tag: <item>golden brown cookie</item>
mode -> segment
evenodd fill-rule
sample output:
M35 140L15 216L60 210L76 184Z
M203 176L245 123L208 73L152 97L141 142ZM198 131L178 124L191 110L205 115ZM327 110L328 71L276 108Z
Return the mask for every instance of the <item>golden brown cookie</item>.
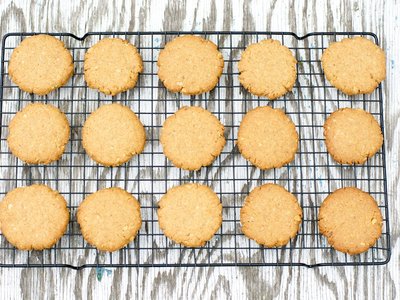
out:
M322 66L326 77L331 84L346 94L351 95L372 93L379 84L386 76L386 63L385 54L382 49L369 40L363 37L357 37L353 38L346 38L339 42L331 43L327 49L323 53L321 58Z
M136 47L129 43L128 41L117 38L104 38L94 45L86 52L84 62L84 74L85 80L90 88L97 89L105 94L114 95L128 90L134 87L138 79L138 75L143 71L143 66L142 59Z
M217 47L213 42L204 39L198 36L190 35L184 35L176 38L166 44L164 49L160 52L157 64L159 69L158 76L168 90L172 92L180 92L189 95L197 95L212 90L218 82L223 70L224 64L224 60L222 54L218 51Z
M366 160L374 155L381 147L383 143L383 137L380 126L374 117L369 113L361 109L344 108L336 111L329 116L325 122L324 127L324 131L325 141L328 151L337 162L343 164L363 164Z
M343 252L353 255L361 253L366 251L373 246L381 235L382 229L382 216L379 208L374 198L367 193L359 189L352 187L345 187L337 190L328 196L322 204L319 210L319 231L327 238L330 245L337 250Z
M240 218L243 233L249 238L254 240L259 244L269 247L277 247L286 245L291 238L295 237L299 229L299 225L302 219L302 210L295 196L279 185L273 184L265 184L252 190L246 199L240 213Z
M52 105L40 103L29 104L15 115L9 124L9 132L7 140L11 152L20 159L29 164L48 164L59 159L62 155L69 138L70 130L68 121L64 113Z
M262 106L249 111L244 117L239 127L237 145L242 155L254 165L262 170L281 167L293 160L298 147L298 134L294 124L290 119L281 109L274 109L268 106Z
M57 191L53 190L47 186L35 184L30 186L16 188L8 192L0 204L0 221L2 233L10 243L20 250L41 250L51 248L62 236L66 230L69 220L69 212L64 197L60 195Z
M13 50L8 67L8 72L12 81L20 87L23 91L40 95L45 95L67 83L73 72L73 59L70 53L66 48L62 41L52 36L41 34L25 38L20 45Z
M125 246L135 238L141 226L142 221L139 202L131 194L124 190L119 188L114 187L100 190L86 197L79 207L77 214L77 220L80 226L84 239L90 244L94 246L99 250L112 252L120 249Z
M297 62L291 51L287 47L282 45L279 41L271 39L266 39L248 46L242 55L238 65L239 73L239 79L242 85L251 93L258 96L266 97L273 100L291 91L296 81L296 66Z
M161 130L160 141L163 147L163 151L167 158L171 160L176 167L188 170L197 170L204 166L209 166L221 152L225 144L224 131L224 127L216 117L208 111L200 107L183 107L174 114L166 119Z
M157 210L160 227L168 238L187 247L200 247L210 240L220 227L222 223L222 206L218 197L208 186L190 183L171 188L167 192L161 199L158 204L160 209Z
M141 122L134 112L129 108L118 103L114 103L101 106L88 117L84 124L82 131L82 143L84 148L90 157L95 161L105 166L118 166L128 161L133 156L142 152L144 148L146 137L145 130Z

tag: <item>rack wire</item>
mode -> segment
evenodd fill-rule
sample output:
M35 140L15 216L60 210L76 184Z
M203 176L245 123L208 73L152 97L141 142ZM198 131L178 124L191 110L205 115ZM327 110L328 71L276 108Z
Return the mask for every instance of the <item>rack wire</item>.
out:
M26 37L36 33L11 33L4 36L2 44L0 102L1 133L0 148L0 193L1 199L10 189L41 182L59 191L67 201L72 216L66 233L53 248L42 251L18 251L0 234L0 267L67 267L78 269L86 267L213 266L316 266L371 265L386 264L390 258L390 244L385 159L385 146L364 165L346 166L335 163L326 151L323 135L323 124L328 115L339 108L348 107L362 108L373 114L383 128L383 102L381 85L371 95L346 96L330 85L324 77L320 61L321 53L331 42L352 36L363 36L379 44L375 34L362 32L328 33L311 33L301 37L289 32L98 32L79 37L66 33L49 33L64 41L74 58L75 72L68 84L43 97L25 93L9 80L8 61L14 48ZM384 219L382 236L370 251L353 257L333 250L318 230L317 219L319 206L329 193L344 186L355 186L371 194L378 203ZM157 202L168 188L186 182L197 182L209 185L220 197L223 207L223 223L214 238L201 248L185 248L167 239L157 224ZM143 224L136 239L126 247L114 253L100 253L84 241L76 221L76 210L81 201L90 193L110 186L120 186L135 195L140 200ZM159 132L164 120L184 105L197 105L206 108L218 117L225 126L226 145L222 153L211 166L195 171L186 171L175 168L164 156L159 141ZM216 43L225 60L223 73L215 90L198 96L187 96L167 92L157 76L157 57L164 44L181 34L197 34ZM131 107L145 125L147 140L145 151L120 167L109 168L93 163L81 146L81 128L86 117L99 106L110 102L118 102ZM6 143L10 119L28 103L37 101L53 104L66 113L71 125L71 138L61 160L45 166L26 165L11 154ZM240 209L246 196L254 187L269 182L282 185L297 197L303 209L304 216L298 235L285 247L268 249L261 247L243 235L240 228ZM244 114L251 109L262 105L282 108L295 124L299 135L299 148L294 161L282 168L262 171L250 165L240 154L235 143L240 122ZM243 89L238 80L238 63L241 53L249 44L268 38L276 39L290 48L297 60L297 80L292 92L273 102L253 96ZM87 87L83 77L83 62L85 50L104 37L120 37L136 45L143 59L144 69L135 88L114 97L104 95Z

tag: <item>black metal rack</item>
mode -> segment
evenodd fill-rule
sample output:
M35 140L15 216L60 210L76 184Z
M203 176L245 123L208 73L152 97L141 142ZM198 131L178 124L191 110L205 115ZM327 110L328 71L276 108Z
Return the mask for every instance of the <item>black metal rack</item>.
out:
M391 259L385 160L385 147L364 165L346 166L336 164L326 151L322 126L327 116L338 108L347 107L363 108L373 114L383 127L383 103L381 86L371 94L349 97L334 89L324 77L320 62L321 53L329 43L350 36L364 36L378 43L376 35L364 32L326 33L311 33L301 37L289 32L98 32L85 34L82 38L66 33L49 33L64 41L74 58L76 72L68 84L44 97L24 93L8 78L8 61L13 50L24 38L36 33L11 33L4 36L2 44L0 102L1 133L0 148L0 197L15 187L37 183L44 183L57 190L66 198L71 214L71 220L66 233L52 249L41 251L17 251L0 234L0 267L70 267L76 269L101 266L120 267L179 266L308 266L378 265L387 263ZM352 256L333 250L318 232L317 218L319 206L329 193L343 186L355 186L369 192L377 201L384 217L383 234L374 247L362 255ZM185 248L168 240L158 227L156 210L158 201L168 188L185 182L199 182L211 186L221 199L223 207L223 224L213 239L200 249ZM113 253L101 253L83 241L75 216L77 207L85 196L99 189L117 185L138 197L142 207L143 225L136 239L123 249ZM226 145L222 153L211 166L195 172L184 171L176 168L164 157L159 141L159 130L165 119L183 105L199 105L214 113L225 126ZM217 44L225 59L224 71L216 88L209 93L191 97L167 92L157 77L157 60L159 52L168 41L181 34L196 34L211 40ZM131 107L146 126L147 142L144 152L121 167L107 168L95 164L85 153L81 145L80 131L86 116L100 105L113 101L120 102ZM71 138L62 159L47 166L29 166L16 159L9 151L6 141L9 121L17 111L34 100L53 104L66 113L71 125ZM295 195L303 208L304 217L298 236L285 247L270 249L264 248L242 235L240 228L239 213L244 199L251 189L266 182L279 183ZM262 171L248 164L238 151L235 142L240 121L247 110L262 105L283 108L296 125L300 137L299 148L294 161L282 168ZM292 50L298 60L297 71L298 77L292 92L274 102L251 95L240 86L237 66L241 53L247 45L266 38L277 39ZM135 88L114 97L104 95L87 87L83 78L83 60L85 51L103 37L121 37L136 45L143 58L144 69Z

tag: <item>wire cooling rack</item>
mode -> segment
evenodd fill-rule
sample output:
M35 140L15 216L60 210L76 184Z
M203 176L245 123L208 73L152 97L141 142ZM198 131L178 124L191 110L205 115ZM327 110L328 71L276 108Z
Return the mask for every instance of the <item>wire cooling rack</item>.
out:
M390 258L390 244L384 147L364 165L344 166L335 163L327 153L323 136L323 124L328 115L339 108L348 107L362 108L373 114L383 128L383 106L381 85L372 94L348 97L332 87L324 77L320 61L322 51L332 42L351 36L364 36L378 44L377 37L371 33L313 33L300 37L293 33L283 32L115 32L87 33L81 38L71 34L51 34L64 41L74 58L75 73L66 85L44 97L28 94L22 91L10 81L8 74L8 62L14 48L26 37L35 33L11 33L3 37L1 67L1 106L0 197L13 188L42 182L59 191L67 201L72 216L67 232L53 248L43 251L18 251L0 235L0 265L11 267L70 267L76 269L92 266L277 266L369 265L386 264ZM332 250L318 230L317 218L319 206L328 194L344 186L355 186L369 193L377 200L384 219L382 238L367 252L355 257ZM162 233L157 222L157 202L167 189L186 182L197 182L209 185L220 197L223 207L223 223L214 238L201 248L185 248L168 240ZM123 249L112 254L99 252L83 240L76 219L76 209L85 196L99 189L119 185L140 199L143 224L136 239ZM204 107L216 115L225 126L226 145L222 153L212 165L195 172L177 169L164 157L159 141L159 131L165 119L184 105L196 105ZM182 34L197 34L216 43L223 55L225 62L223 73L216 88L208 93L197 96L187 96L167 92L157 76L157 58L165 43ZM87 116L99 106L110 102L119 102L132 108L146 127L147 141L144 152L120 167L108 168L97 165L85 153L81 144L81 127ZM8 123L15 113L29 103L37 101L51 103L66 113L71 125L71 137L62 159L47 166L29 166L14 157L7 148ZM241 234L239 215L244 199L254 187L269 182L282 185L297 197L303 209L304 216L299 233L286 247L269 249L261 247ZM282 168L262 171L250 165L240 154L235 144L241 119L250 108L265 105L283 109L296 125L300 138L299 149L293 162ZM292 92L274 102L253 96L242 88L238 80L238 62L242 52L249 44L267 38L276 39L291 49L297 60L297 80ZM114 97L104 95L87 87L83 77L83 62L85 50L104 37L120 37L135 44L143 58L144 69L135 88Z

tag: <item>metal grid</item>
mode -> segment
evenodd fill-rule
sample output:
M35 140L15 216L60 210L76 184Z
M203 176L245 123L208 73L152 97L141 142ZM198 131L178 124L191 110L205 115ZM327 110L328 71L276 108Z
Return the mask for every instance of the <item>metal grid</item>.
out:
M123 32L119 33L89 33L80 38L70 34L51 34L64 41L74 58L75 74L66 85L44 97L24 93L9 80L8 73L8 61L13 50L24 38L35 33L14 33L4 36L2 45L1 92L1 110L0 193L2 198L7 191L20 186L41 182L59 191L67 201L72 216L67 232L53 248L45 251L17 251L0 235L0 265L12 267L54 267L65 266L77 269L92 266L279 266L367 265L384 264L390 260L390 244L384 147L364 165L344 166L336 164L328 154L324 143L322 126L327 116L338 108L349 107L363 108L373 114L383 128L383 106L381 85L373 94L349 97L339 92L326 81L321 68L320 59L323 50L331 42L350 36L362 35L378 43L376 35L369 33L312 33L302 37L286 32ZM351 256L333 250L318 232L317 218L319 206L329 193L344 186L355 186L370 193L377 201L384 217L383 234L375 246L363 255ZM197 182L209 185L220 197L223 207L223 223L214 238L201 248L185 248L168 240L162 233L157 222L157 201L171 187L186 182ZM142 207L143 224L136 239L123 249L113 253L101 253L84 242L76 220L76 209L85 196L102 188L118 185L138 197ZM164 120L184 105L199 105L214 113L225 126L226 145L222 153L211 166L195 172L177 169L164 157L159 141L159 132ZM167 92L157 77L157 60L159 52L166 43L180 34L197 34L217 44L225 60L224 70L216 88L210 92L199 96L186 96ZM88 115L100 105L117 101L131 107L146 127L147 143L144 152L121 167L107 168L98 165L89 159L81 145L81 126ZM29 166L12 156L6 144L9 120L23 107L32 100L51 103L66 113L71 125L71 137L62 159L47 166ZM299 234L286 247L270 249L261 247L241 234L239 218L240 209L246 196L254 187L271 181L282 185L297 197L303 209L304 216ZM261 104L283 109L296 125L299 135L299 149L293 162L282 168L265 171L253 167L240 155L235 144L239 125L244 113ZM274 102L251 95L240 86L237 66L241 53L247 45L266 38L274 38L290 48L298 60L297 71L298 77L292 92ZM144 69L135 88L114 97L104 95L87 87L83 77L83 59L85 51L99 40L106 37L120 37L135 44L143 58Z

